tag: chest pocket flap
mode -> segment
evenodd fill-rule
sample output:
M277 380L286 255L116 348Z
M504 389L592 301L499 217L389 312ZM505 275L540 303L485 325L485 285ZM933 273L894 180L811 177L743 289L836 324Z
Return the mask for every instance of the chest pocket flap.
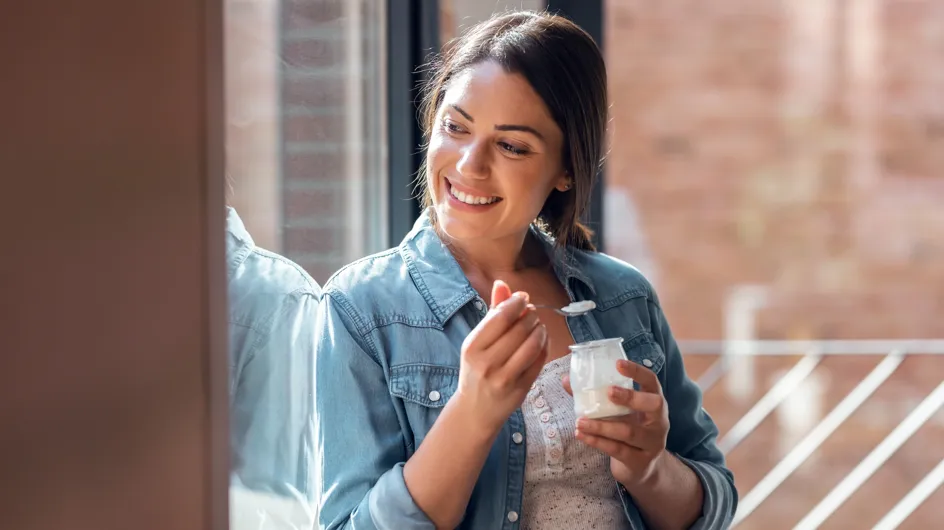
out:
M635 363L643 366L653 371L654 373L659 374L665 362L665 355L658 343L656 343L652 335L648 332L644 332L624 341L622 345L627 359Z
M442 408L457 390L459 369L455 367L424 364L407 364L391 368L390 389L391 394L404 400L428 407L435 408Z

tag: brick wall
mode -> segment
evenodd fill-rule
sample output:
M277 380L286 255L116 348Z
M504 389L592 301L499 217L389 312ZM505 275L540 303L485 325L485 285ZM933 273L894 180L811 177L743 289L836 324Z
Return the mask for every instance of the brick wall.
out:
M639 266L654 278L673 328L680 338L718 339L726 336L726 308L738 287L755 286L764 292L751 336L772 339L908 338L944 336L944 176L944 74L944 3L931 0L784 2L777 0L724 0L719 2L606 0L606 43L612 101L612 150L607 168L607 248ZM944 378L944 358L910 358L741 528L791 528ZM728 458L743 495L876 365L877 359L845 358L826 361L800 390ZM944 456L944 415L937 415L825 524L827 528L869 528ZM706 394L706 405L724 434L797 359L758 360L752 372L757 387L741 396L730 393L724 381ZM944 491L937 491L902 527L918 529L937 527L944 514ZM710 360L692 357L685 363L696 377Z
M382 194L385 188L371 184L384 178L382 120L376 117L384 95L381 74L382 5L370 0L282 0L280 17L281 35L281 103L283 252L308 270L317 281L323 282L341 266L379 248L380 244L363 242L383 240L381 213L365 206L378 203L374 195ZM370 225L359 230L361 224Z
M650 3L612 0L607 3L606 42L613 100L613 148L608 165L608 192L630 201L646 240L627 244L623 230L633 219L614 211L607 243L628 257L648 256L678 334L687 338L720 338L723 333L723 308L728 292L739 284L760 284L768 289L767 305L758 313L761 338L876 338L944 336L944 210L938 209L944 198L944 75L938 65L944 64L944 4L935 1L879 2L873 16L860 1L785 4L774 0L727 0L713 5L683 0Z

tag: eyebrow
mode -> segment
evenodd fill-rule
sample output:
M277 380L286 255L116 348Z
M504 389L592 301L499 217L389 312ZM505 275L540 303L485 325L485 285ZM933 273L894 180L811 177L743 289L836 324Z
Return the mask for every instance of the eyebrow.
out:
M544 136L538 131L532 127L525 125L507 124L495 125L495 130L502 131L517 131L530 133L545 142ZM451 107L472 123L474 123L473 117L463 109L457 105L451 105Z

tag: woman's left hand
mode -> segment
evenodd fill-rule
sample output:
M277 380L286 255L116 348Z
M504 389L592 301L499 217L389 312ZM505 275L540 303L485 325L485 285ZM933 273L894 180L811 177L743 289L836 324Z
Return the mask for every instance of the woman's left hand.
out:
M633 412L623 416L601 419L578 418L576 438L611 456L611 471L615 479L630 491L637 485L649 481L663 460L669 428L668 408L658 378L651 370L626 360L621 360L616 363L618 371L638 383L640 391L613 386L609 388L608 396L613 403L630 408ZM563 382L565 389L572 395L569 376L565 376Z

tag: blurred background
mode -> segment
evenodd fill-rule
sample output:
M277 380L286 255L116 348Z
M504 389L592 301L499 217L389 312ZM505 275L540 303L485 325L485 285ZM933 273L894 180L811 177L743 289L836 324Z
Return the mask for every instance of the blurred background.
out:
M607 60L611 103L610 152L589 218L605 251L638 267L654 282L692 375L705 388L705 407L717 422L741 495L740 528L883 528L938 528L944 515L944 391L944 342L931 340L944 335L944 93L944 2L933 0L719 0L711 3L686 0L483 1L479 0L225 0L226 166L229 198L260 246L288 255L322 283L344 263L397 244L419 212L411 186L421 156L414 102L428 54L490 14L511 9L548 9L572 17L597 39Z

